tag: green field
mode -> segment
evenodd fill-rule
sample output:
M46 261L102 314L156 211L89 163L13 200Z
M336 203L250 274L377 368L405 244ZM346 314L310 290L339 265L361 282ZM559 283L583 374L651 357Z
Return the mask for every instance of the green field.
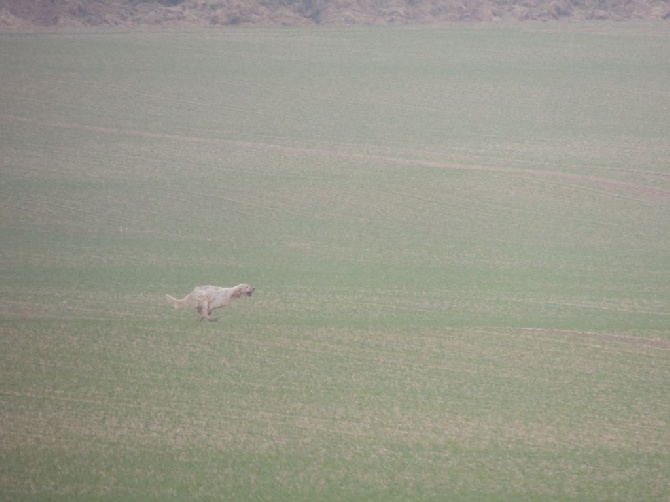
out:
M593 23L383 28L265 28L176 31L0 33L0 500L220 500L661 501L670 499L670 37L666 25ZM231 285L253 283L257 293L217 312L219 323L196 322L195 310L173 310L163 295L183 296L197 284Z

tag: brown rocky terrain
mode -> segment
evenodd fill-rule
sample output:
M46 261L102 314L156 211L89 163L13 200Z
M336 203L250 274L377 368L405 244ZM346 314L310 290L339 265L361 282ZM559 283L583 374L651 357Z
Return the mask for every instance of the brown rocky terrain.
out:
M135 26L158 25L193 26L204 25L317 25L439 23L463 21L528 20L670 20L670 0L0 0L0 29L17 29L37 27Z

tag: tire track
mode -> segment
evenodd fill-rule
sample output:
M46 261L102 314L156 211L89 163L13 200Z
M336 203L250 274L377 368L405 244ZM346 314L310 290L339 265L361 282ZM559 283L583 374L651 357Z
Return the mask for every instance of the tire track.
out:
M509 167L499 167L409 158L380 154L335 151L328 149L303 146L290 146L235 139L208 138L167 133L160 133L103 126L86 125L69 122L40 120L12 115L0 114L0 121L26 123L46 127L54 127L73 130L83 130L107 134L194 143L213 144L228 144L248 148L299 154L306 154L327 157L348 158L378 164L390 164L439 169L445 169L478 172L487 172L566 180L591 187L596 187L635 195L648 200L670 203L670 190L628 181L622 181L591 175L565 172Z
M670 340L658 338L646 338L608 333L603 333L586 331L536 328L520 328L522 332L544 335L552 335L570 337L604 340L629 344L634 345L642 345L651 346L663 349L670 349Z

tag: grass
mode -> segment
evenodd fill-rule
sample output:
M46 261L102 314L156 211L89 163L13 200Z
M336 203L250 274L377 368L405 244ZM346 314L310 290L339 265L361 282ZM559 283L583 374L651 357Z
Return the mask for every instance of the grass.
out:
M278 29L0 34L0 93L0 499L448 500L665 500L670 496L667 382L670 375L670 260L667 124L668 34L662 25L597 23L470 27ZM186 294L196 283L233 284L245 281L258 291L221 312L219 324L196 323L194 312L172 311L162 294Z

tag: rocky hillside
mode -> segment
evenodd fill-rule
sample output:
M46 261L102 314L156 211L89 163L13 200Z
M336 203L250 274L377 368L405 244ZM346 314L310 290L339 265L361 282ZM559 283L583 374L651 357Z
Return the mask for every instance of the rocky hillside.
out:
M301 25L437 23L463 21L530 20L670 20L670 0L0 0L0 28L61 27L94 26L191 25L237 25L254 24L277 25Z

